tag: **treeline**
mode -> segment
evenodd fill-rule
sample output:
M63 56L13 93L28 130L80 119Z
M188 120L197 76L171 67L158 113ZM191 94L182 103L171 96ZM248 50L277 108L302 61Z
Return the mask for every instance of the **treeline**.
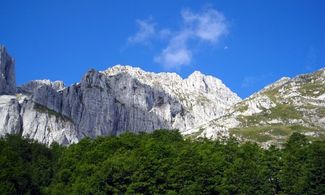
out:
M159 130L149 134L144 133L136 134L127 133L117 137L100 137L96 139L85 139L68 147L62 147L53 143L50 148L31 140L23 139L19 136L11 135L0 139L0 194L126 194L130 193L151 194L286 194L325 194L325 141L308 142L305 136L295 133L290 138L283 149L272 147L266 151L255 144L251 143L240 144L233 138L225 140L213 141L205 139L197 140L185 140L178 131Z

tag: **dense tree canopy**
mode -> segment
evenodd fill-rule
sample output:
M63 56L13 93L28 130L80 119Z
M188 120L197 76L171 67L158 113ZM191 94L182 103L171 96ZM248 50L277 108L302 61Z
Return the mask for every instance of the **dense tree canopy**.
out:
M126 133L116 137L99 137L95 139L86 138L68 147L62 147L56 144L47 147L34 141L11 135L0 139L0 194L103 194L126 193L159 194L325 194L325 141L308 142L305 136L296 133L292 135L283 149L272 147L266 150L253 143L240 144L234 139L214 141L206 139L193 140L184 138L176 131L158 130L150 134L144 133L136 134Z

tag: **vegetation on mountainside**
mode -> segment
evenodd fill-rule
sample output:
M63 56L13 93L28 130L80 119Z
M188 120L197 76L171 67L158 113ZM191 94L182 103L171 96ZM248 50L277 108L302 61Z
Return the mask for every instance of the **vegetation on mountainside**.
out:
M305 136L295 133L290 138L283 149L277 149L273 147L267 150L261 149L258 145L251 143L239 144L233 137L227 140L215 141L204 139L195 140L185 139L177 131L159 130L149 134L144 133L136 134L126 133L116 137L99 137L93 140L88 138L81 140L78 144L74 144L68 147L62 147L53 143L50 148L35 142L12 134L0 139L0 194L102 194L125 193L162 194L325 194L325 141L308 142Z
M314 82L315 83L308 83L304 84L299 88L299 92L303 95L305 96L318 97L320 95L325 93L325 88L323 84Z
M277 146L280 146L285 143L288 137L294 133L299 133L309 135L309 134L313 135L315 134L319 135L317 137L311 136L307 136L305 137L309 140L323 139L324 137L324 130L322 130L310 127L306 127L299 125L288 125L275 124L271 125L259 126L255 126L236 128L230 129L230 134L239 138L243 140L248 141L256 142L260 144L271 141L273 143L277 143Z
M303 117L302 113L289 104L278 104L274 107L269 109L269 110L247 116L241 115L240 115L236 118L246 126L254 126L259 125L260 122L264 122L269 121L273 119L279 119L282 121L287 121L291 119L302 119Z
M303 95L306 96L317 97L320 95L325 93L324 82L325 81L321 78L324 78L324 72L322 71L318 71L314 73L307 75L301 75L300 78L301 78L300 82L297 83L300 84L299 92Z
M64 121L68 121L72 122L72 119L68 118L70 117L65 116L58 112L48 108L47 107L37 103L34 104L34 109L41 113L48 114L46 115L53 116L60 119Z

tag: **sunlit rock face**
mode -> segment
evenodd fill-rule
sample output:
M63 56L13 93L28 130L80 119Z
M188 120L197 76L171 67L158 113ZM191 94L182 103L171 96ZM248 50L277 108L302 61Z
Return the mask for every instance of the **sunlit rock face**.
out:
M124 132L150 132L160 128L173 129L178 129L182 132L195 127L224 114L228 108L240 101L239 97L225 86L220 80L211 76L207 76L197 71L192 74L187 78L183 79L175 73L156 73L146 72L136 67L117 65L104 71L91 70L86 73L80 82L67 87L61 81L35 80L16 88L11 81L15 81L14 69L6 72L6 85L11 87L4 87L10 96L0 96L0 119L2 123L0 130L1 135L8 133L16 133L39 141L43 143L50 144L55 141L61 144L69 144L74 143L85 137L93 137L111 135L118 135ZM4 64L12 66L12 60L7 53Z
M2 136L6 134L19 134L21 131L22 120L20 114L20 105L15 96L7 95L1 95L0 98L0 136Z
M138 68L134 68L130 66L125 66L117 65L101 73L108 77L114 77L120 74L126 74L138 82L147 86L153 90L163 92L163 94L153 99L156 103L148 110L155 113L166 121L167 121L170 127L178 129L182 132L204 123L206 121L220 116L224 114L227 108L241 100L239 97L228 88L218 79L211 76L207 76L197 71L196 71L187 78L183 79L175 73L156 73L146 72ZM132 96L141 97L141 94L136 93ZM146 102L142 97L144 103Z

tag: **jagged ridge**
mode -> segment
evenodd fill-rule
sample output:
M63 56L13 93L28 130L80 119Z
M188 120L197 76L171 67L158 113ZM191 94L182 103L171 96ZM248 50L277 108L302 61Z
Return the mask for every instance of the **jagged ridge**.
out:
M219 80L211 76L206 76L199 72L195 72L186 79L183 79L175 73L151 73L129 66L118 65L103 71L89 70L80 82L67 87L60 81L52 82L45 80L37 80L18 87L18 94L7 97L5 103L0 106L2 110L0 117L6 125L0 131L2 135L6 133L20 133L24 136L36 139L41 142L49 144L54 141L64 144L74 143L86 136L91 137L106 135L117 135L126 131L136 132L143 131L149 132L161 128L187 130L195 127L205 121L223 115L226 109L241 99L232 92ZM9 119L13 122L8 123ZM13 118L10 116L18 116Z

